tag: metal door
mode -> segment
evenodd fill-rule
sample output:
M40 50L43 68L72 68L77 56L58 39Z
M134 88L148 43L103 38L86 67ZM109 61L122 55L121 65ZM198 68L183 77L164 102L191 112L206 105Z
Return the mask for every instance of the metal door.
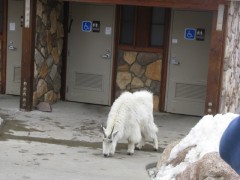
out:
M172 21L169 58L168 80L166 108L168 112L185 114L192 115L204 115L204 110L207 84L208 64L209 57L210 45L212 23L212 14L209 12L196 11L174 10L173 12Z
M7 67L6 72L6 94L20 95L20 91L21 71L21 67L22 45L22 25L23 11L24 1L22 0L17 1L15 0L8 0L8 8L7 33L7 64L6 62Z
M68 47L69 47L68 54L67 80L66 99L72 101L108 105L110 104L111 90L112 58L113 58L112 54L114 34L115 7L110 5L100 5L76 3L70 3L70 15Z

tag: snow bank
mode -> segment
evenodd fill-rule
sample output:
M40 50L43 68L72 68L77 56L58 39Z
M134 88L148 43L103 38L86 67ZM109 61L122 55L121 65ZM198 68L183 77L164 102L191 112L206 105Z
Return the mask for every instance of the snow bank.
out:
M183 171L187 166L203 157L206 153L213 152L219 152L219 147L220 139L224 131L229 124L234 118L238 116L238 114L227 113L223 115L222 114L218 114L214 116L210 115L205 116L194 126L186 137L181 140L179 144L178 144L173 148L167 161L168 162L176 158L178 153L188 147L196 145L188 153L185 158L183 162L178 165L174 167L171 165L163 165L159 170L156 177L153 179L158 180L174 180L175 175L176 175Z

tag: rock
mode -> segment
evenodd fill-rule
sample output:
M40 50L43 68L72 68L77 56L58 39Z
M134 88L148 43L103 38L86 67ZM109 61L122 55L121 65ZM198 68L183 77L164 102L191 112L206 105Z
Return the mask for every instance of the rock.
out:
M58 49L54 47L55 48L52 48L51 54L53 58L54 62L54 64L58 64L59 62L59 58Z
M153 108L154 108L154 112L158 112L159 110L159 97L156 95L154 95L153 100L154 105Z
M46 76L48 72L48 68L46 63L43 63L43 64L40 70L40 77L44 79Z
M220 158L219 153L215 152L211 152L204 155L201 159L190 165L181 173L176 176L176 180L187 180L185 179L194 180L202 180L206 179L217 180L239 180L240 176L227 164Z
M44 62L44 58L40 52L36 49L35 50L35 62L38 67L41 67L43 62Z
M189 163L186 168L175 176L175 180L239 180L240 176L226 163L220 157L219 153L217 152L211 152L206 154L201 158L197 161L192 163ZM177 154L176 158L173 159L169 161L169 159L172 149L177 145L178 145L181 140L179 140L168 145L163 152L160 159L157 164L155 172L155 174L157 174L159 170L163 167L169 166L173 168L182 163L186 162L184 161L187 153L195 146L191 146L184 149Z
M44 101L52 104L53 103L57 101L58 99L57 95L55 94L53 90L52 90L48 92L44 95Z
M129 70L129 66L127 64L123 64L123 65L118 66L118 72L128 72Z
M49 103L45 102L41 102L36 106L37 110L45 112L52 112L52 109Z
M57 30L57 13L55 9L51 12L50 16L51 24L51 29L50 30L53 35Z
M131 66L130 71L132 72L138 77L140 77L144 74L145 70L142 66L137 63L135 63Z
M132 64L135 62L137 54L137 52L130 52L126 51L125 53L124 51L124 57L123 58L127 63L131 65Z
M157 164L157 169L159 169L165 164L166 164L169 157L172 149L181 141L179 140L180 141L175 141L168 145L165 149L161 155L160 159Z
M118 87L122 90L127 88L126 87L131 81L131 74L127 72L119 72L117 75L117 81L116 79Z
M140 79L136 77L134 77L132 81L131 86L132 89L136 89L136 88L140 89L145 86L144 85L144 84L141 79Z
M50 72L49 75L53 81L53 79L54 79L57 73L57 67L58 69L57 65L54 64L52 67Z
M150 80L155 80L160 81L161 79L161 73L160 73L162 68L161 67L161 60L159 60L155 62L148 65L146 71L145 76L146 74L147 78L152 79Z
M155 53L150 53L140 52L137 57L137 61L140 65L145 66L149 64L154 62L159 59L159 55Z
M196 146L191 146L189 147L188 147L184 149L178 153L176 158L172 159L169 163L168 161L167 164L168 166L169 164L173 166L174 167L178 165L183 162L186 156L190 150L194 147Z
M40 79L37 85L37 97L39 98L48 91L47 84L43 79Z

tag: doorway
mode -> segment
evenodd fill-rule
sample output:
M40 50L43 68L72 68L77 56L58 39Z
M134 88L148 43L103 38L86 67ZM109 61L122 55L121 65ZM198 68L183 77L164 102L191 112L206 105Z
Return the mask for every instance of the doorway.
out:
M110 105L111 101L111 85L113 54L114 32L115 10L115 6L111 5L100 5L92 4L74 3L70 3L70 9L68 43L68 58L67 71L66 94L66 100L72 101L89 103L106 105Z
M8 0L7 31L7 57L6 70L6 94L20 95L21 70L22 45L22 33L23 13L24 1L22 0L17 1L15 0Z
M178 10L173 10L172 15L172 19L170 40L168 73L166 97L166 108L165 106L167 112L191 115L204 115L205 102L206 96L207 83L208 67L210 46L212 23L212 12L202 11Z

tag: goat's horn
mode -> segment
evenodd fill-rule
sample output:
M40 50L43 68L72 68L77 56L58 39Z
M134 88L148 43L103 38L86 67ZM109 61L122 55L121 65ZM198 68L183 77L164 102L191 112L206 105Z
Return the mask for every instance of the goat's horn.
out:
M103 123L101 126L105 139L106 138L106 134L105 133Z
M112 133L108 136L111 137L114 129L114 125L111 132Z

